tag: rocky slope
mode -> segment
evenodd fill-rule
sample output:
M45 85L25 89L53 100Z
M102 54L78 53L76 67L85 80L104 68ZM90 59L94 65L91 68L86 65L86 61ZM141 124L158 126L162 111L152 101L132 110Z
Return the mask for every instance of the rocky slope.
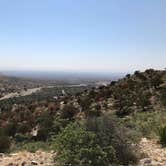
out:
M36 153L32 153L24 151L25 152L20 152L7 155L1 154L0 155L0 165L3 166L46 166L55 166L56 164L54 162L53 158L55 154L56 153L51 152L37 151ZM138 165L139 166L165 166L166 164L166 148L162 148L157 142L157 140L151 140L144 138L143 137L139 145L141 151L144 155L145 157L142 159L140 161Z
M32 153L24 151L24 152L15 153L8 155L0 154L0 165L3 166L36 166L34 165L39 166L54 166L53 159L53 157L54 153L50 152L51 153L40 151L35 152L37 153Z
M149 140L145 138L143 138L140 143L140 147L142 152L146 155L145 156L147 155L147 157L141 160L139 166L166 166L166 148L162 148L160 144L157 143L157 140Z

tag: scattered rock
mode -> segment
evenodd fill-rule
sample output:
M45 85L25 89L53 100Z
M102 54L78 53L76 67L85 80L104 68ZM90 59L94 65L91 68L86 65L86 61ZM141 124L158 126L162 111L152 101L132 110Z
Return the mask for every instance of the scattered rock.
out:
M141 165L148 165L152 163L150 162L152 162L150 158L143 158L145 159L141 159L140 162Z
M39 164L35 161L32 161L31 164L33 165L37 165Z
M16 154L3 155L3 157L1 157L0 164L0 166L52 166L56 165L54 163L53 157L55 154L50 152L50 153L42 151L37 151L36 153L32 153L24 151L25 152L14 153Z
M142 139L139 146L140 146L140 148L142 152L143 153L147 154L148 158L141 159L139 165L140 166L166 166L166 148L162 148L160 144L157 143L157 140L149 140L145 138L142 138Z

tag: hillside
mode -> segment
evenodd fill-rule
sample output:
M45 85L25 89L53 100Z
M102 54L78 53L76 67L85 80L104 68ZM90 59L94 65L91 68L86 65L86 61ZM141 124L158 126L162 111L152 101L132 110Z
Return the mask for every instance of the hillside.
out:
M13 93L13 94L15 93L19 93L24 90L25 92L28 89L37 88L42 86L45 84L42 82L40 82L36 80L25 79L23 78L12 77L6 76L1 74L0 77L0 98L4 97L6 95Z
M97 87L98 88L85 88L81 90L74 88L66 94L62 96L57 96L53 99L53 95L49 95L52 91L47 91L47 97L41 97L38 101L38 95L34 96L32 101L30 96L26 97L22 99L12 100L9 99L1 102L0 108L1 112L0 121L1 135L7 139L2 143L0 142L1 152L9 151L18 151L22 150L35 151L41 149L49 151L54 149L58 156L57 162L64 163L72 162L72 165L82 165L78 162L85 162L88 166L87 159L92 160L89 165L105 165L113 163L116 165L124 164L125 165L136 164L142 158L140 153L142 153L136 145L140 142L142 138L146 137L151 140L159 140L164 147L166 140L166 134L161 139L159 133L159 129L166 133L164 129L166 125L166 70L160 71L149 69L144 72L137 71L132 75L127 74L124 78L117 81L112 81L110 85ZM72 142L73 140L80 148L74 147L74 153L69 147L75 145L67 145ZM138 151L136 157L133 151ZM66 150L61 152L57 148ZM84 155L79 154L81 150ZM74 156L70 156L70 155L72 151ZM166 164L164 161L159 164ZM91 159L89 155L94 155ZM101 160L96 159L100 156ZM39 96L43 96L41 92ZM97 145L98 149L94 149ZM88 150L92 147L92 151ZM82 145L79 140L83 142ZM66 137L68 141L66 143ZM125 151L119 151L120 149ZM126 158L124 159L124 154Z

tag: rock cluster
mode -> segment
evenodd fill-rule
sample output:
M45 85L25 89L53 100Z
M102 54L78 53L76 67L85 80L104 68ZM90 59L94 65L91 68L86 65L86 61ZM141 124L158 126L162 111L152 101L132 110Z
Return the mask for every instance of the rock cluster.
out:
M28 152L24 151L26 152L21 152L13 154L8 155L0 154L0 166L53 166L55 165L53 161L53 157L54 153L52 152L49 153L41 151L37 151L36 153L32 153Z
M162 148L160 144L158 144L156 140L149 140L145 138L143 138L140 143L140 147L142 152L145 154L147 154L148 157L145 158L140 160L140 162L139 166L166 166L166 148Z

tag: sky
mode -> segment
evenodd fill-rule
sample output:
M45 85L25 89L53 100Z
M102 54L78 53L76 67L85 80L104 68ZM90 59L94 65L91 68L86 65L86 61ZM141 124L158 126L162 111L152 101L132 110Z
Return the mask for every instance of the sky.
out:
M31 70L74 71L117 72L122 72L138 70L143 70L147 68L165 69L166 65L166 0L0 0L0 70Z

